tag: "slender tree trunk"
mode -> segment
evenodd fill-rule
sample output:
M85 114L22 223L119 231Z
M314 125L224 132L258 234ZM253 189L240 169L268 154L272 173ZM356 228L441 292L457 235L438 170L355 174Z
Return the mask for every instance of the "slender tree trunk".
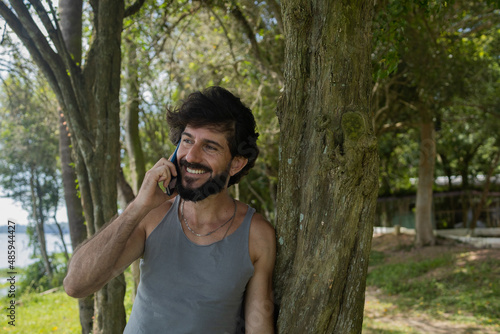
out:
M32 167L31 171L30 184L33 218L35 222L35 226L37 241L39 246L41 258L43 263L46 274L51 279L53 275L52 267L49 259L46 247L46 242L44 228L44 215L42 211L40 196L41 196L38 185L38 181L36 172Z
M470 229L472 235L473 235L482 210L486 204L488 196L491 183L491 179L495 170L500 162L500 150L496 154L492 164L491 165L486 176L485 184L481 196L480 201L474 210L474 214L471 222Z
M71 136L68 130L67 122L61 109L59 113L60 124L59 129L60 138L59 143L63 184L68 222L72 247L74 251L87 237L87 230L85 226L85 220L82 205L77 190L77 178L75 170L73 166L75 160L72 158L71 141ZM76 63L81 63L82 51L82 0L59 0L59 9L61 32L66 45ZM91 332L93 327L94 307L94 297L92 295L85 298L78 299L80 324L82 329L82 334L87 334Z
M54 212L53 220L57 228L59 236L60 237L63 248L64 255L67 262L69 261L69 255L67 247L66 242L64 239L64 234L62 229L58 221L57 220L56 214Z
M140 98L139 91L139 78L138 71L139 65L137 60L136 47L133 39L127 39L125 44L127 52L127 76L125 81L125 85L127 93L127 105L125 109L125 139L128 157L130 164L130 170L132 181L133 194L126 197L127 206L132 201L139 190L146 172L145 163L139 131L139 112L140 114L139 103ZM136 260L131 265L131 269L134 281L134 287L132 297L134 300L140 279L140 260Z
M140 111L139 106L139 84L138 69L139 65L137 61L136 46L132 40L127 40L126 46L127 54L127 76L125 81L125 85L127 94L127 101L124 120L125 126L125 140L127 152L130 164L130 170L132 181L132 188L135 194L140 189L145 173L145 164L141 141L139 134L139 115Z
M118 199L120 204L122 208L126 208L135 198L134 192L130 184L126 181L125 177L121 168L119 168L118 177ZM134 280L134 284L132 296L131 297L133 303L137 292L138 285L140 281L140 259L138 259L132 263L131 266L132 275Z
M92 205L92 223L96 232L117 214L117 178L116 167L119 162L119 156L120 145L119 141L120 129L119 113L120 109L119 99L121 60L121 34L123 25L124 9L124 2L119 0L97 1L95 5L97 37L92 48L93 55L88 57L84 75L85 81L89 80L94 84L86 86L84 99L92 102L86 120L89 130L95 129L91 147L81 146L83 159L87 173L87 183ZM126 322L126 317L123 303L126 285L124 275L121 274L109 282L99 291L95 295L95 302L96 314L94 324L94 333L103 334L123 333ZM106 68L104 76L101 71Z
M420 155L417 190L416 201L416 215L415 219L416 223L416 245L420 247L428 245L433 245L435 241L432 222L433 214L432 208L433 198L434 173L436 153L436 146L434 132L434 125L429 113L425 109L422 113L421 137L420 148Z
M361 333L367 270L375 213L378 184L378 167L377 144L373 131L370 111L371 75L371 31L373 11L373 1L286 0L281 2L286 42L285 61L285 86L278 108L281 134L277 224L278 255L275 273L275 292L279 306L278 333Z

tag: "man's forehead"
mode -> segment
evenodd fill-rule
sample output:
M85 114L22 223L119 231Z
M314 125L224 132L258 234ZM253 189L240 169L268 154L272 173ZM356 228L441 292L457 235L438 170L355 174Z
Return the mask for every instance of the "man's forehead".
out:
M188 125L181 134L192 138L196 137L206 141L214 141L220 145L228 145L227 136L227 131L222 131L220 127L214 126L210 126L194 127Z

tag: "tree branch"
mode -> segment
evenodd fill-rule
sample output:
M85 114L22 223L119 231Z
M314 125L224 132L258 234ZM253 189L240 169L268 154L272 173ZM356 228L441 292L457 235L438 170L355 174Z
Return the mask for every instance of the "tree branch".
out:
M56 75L53 72L51 67L42 54L28 32L19 18L7 7L3 1L0 1L0 15L4 18L6 22L18 37L29 52L46 77L54 92L58 97L62 98L62 94L57 83Z
M230 52L234 62L233 66L235 71L238 75L240 75L237 64L238 64L236 57L233 50L232 40L230 39L229 34L224 24L218 15L212 10L211 6L208 6L209 11L212 13L219 23L223 30L227 40Z
M134 14L138 12L145 2L145 0L136 0L132 5L125 9L124 15L124 19L125 18Z

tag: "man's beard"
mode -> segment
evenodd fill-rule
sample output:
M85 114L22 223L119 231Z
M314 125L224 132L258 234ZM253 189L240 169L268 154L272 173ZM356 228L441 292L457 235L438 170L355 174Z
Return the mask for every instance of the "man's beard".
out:
M187 186L185 188L182 183L183 179L181 171L178 169L178 178L176 186L177 191L181 198L187 201L198 202L208 197L219 193L225 189L229 175L229 172L231 161L225 171L224 171L219 174L213 175L202 185L196 188L189 187L189 184L196 181L190 177L186 177ZM191 164L182 159L180 162L181 169L184 166L195 169L201 169L211 173L212 171L209 167L199 164Z

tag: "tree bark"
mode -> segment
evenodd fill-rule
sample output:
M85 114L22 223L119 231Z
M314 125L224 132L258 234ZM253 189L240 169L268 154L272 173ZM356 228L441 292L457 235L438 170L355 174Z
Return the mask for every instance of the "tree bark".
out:
M76 180L77 180L75 171L72 166L73 162L71 155L71 147L70 136L65 123L64 115L61 112L59 116L60 124L59 130L60 138L59 143L61 164L63 185L66 209L72 247L74 251L87 237L87 231L83 214L83 210L81 202L78 196ZM79 308L79 317L82 330L82 334L86 334L90 333L93 327L94 307L94 300L93 295L78 300Z
M119 169L118 176L118 200L122 208L125 209L135 198L134 192L132 188L125 178L123 171L120 167ZM131 270L134 282L133 291L131 298L132 302L134 302L140 280L140 259L138 259L131 264Z
M434 125L431 116L426 110L422 110L421 140L420 145L420 155L416 201L416 215L415 219L416 225L416 243L417 247L429 245L434 245L435 239L433 232L433 224L432 226L433 216L432 206L433 200L433 195L434 173L436 153L436 147L434 131Z
M139 86L138 69L139 65L137 61L136 46L132 40L127 40L126 46L127 54L127 75L125 83L127 94L127 104L125 110L125 142L130 165L130 172L132 180L132 188L135 194L139 191L146 171L143 151L139 131L139 115L140 111L139 106Z
M44 268L47 276L52 280L53 274L52 267L49 259L46 247L46 243L44 227L44 223L45 219L42 207L43 205L41 197L43 196L39 188L38 180L38 176L34 168L31 166L30 177L30 184L32 207L33 219L35 222L35 230L41 257Z
M367 270L375 213L378 184L378 167L377 144L373 131L370 111L371 77L371 29L373 13L373 1L344 2L323 0L289 0L282 2L286 47L285 58L285 86L278 107L281 134L277 225L278 255L275 273L275 292L279 306L278 333L361 333Z
M59 143L63 185L65 197L66 208L72 248L74 250L86 239L87 234L81 201L78 195L77 186L77 176L73 165L75 160L72 158L71 141L71 136L68 130L68 126L64 117L64 113L60 110L59 115L60 124L59 129ZM59 0L59 12L61 31L64 41L71 55L76 63L81 63L82 51L82 0ZM78 300L80 321L82 334L86 334L90 333L93 327L94 307L94 300L93 295Z

